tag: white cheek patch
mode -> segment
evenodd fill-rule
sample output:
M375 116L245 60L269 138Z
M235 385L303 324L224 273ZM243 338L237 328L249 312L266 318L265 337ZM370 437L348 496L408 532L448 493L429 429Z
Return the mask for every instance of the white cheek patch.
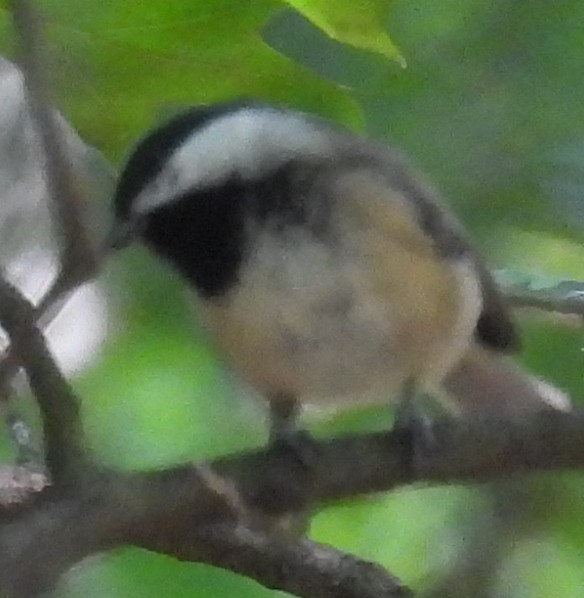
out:
M299 155L327 155L329 148L326 135L300 115L261 108L248 108L225 116L203 128L177 149L167 162L163 170L141 194L134 203L134 214L143 214L176 198L189 189L205 188L218 184L234 175L246 179L259 178L287 160Z

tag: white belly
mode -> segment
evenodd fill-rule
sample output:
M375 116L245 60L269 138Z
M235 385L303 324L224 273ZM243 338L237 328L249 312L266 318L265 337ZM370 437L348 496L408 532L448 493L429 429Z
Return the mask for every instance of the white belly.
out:
M204 310L210 330L231 364L254 386L265 395L289 394L305 402L332 402L386 400L398 394L407 380L412 379L429 386L436 385L460 358L471 340L480 309L480 299L478 283L468 262L448 263L428 252L417 254L384 238L382 243L365 252L354 248L328 247L305 237L274 242L267 238L260 251L251 257L241 277L242 284L219 305L206 305Z

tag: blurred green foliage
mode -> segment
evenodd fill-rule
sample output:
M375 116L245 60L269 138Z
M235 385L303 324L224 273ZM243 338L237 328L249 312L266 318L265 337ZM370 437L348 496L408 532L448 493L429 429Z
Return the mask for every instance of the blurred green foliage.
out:
M51 73L60 107L85 139L117 163L132 141L164 113L182 105L248 95L312 110L405 148L452 202L494 264L584 279L584 255L580 243L584 226L584 3L574 0L509 2L505 0L397 0L390 2L236 0L192 1L40 0L55 68ZM159 467L256 445L265 440L264 413L231 378L210 348L176 276L137 248L109 265L103 281L111 290L115 329L98 363L75 384L83 400L85 424L93 450L108 464L127 468ZM481 592L451 596L574 598L584 595L584 485L581 475L558 474L523 480L520 500L510 490L507 506L504 482L495 493L490 486L405 489L390 495L327 508L314 519L313 537L382 563L428 597L451 595L431 592L469 557L495 551L496 568L482 580ZM95 558L75 569L62 584L62 597L213 597L224 594L249 598L275 595L247 580L225 572L128 548ZM528 315L523 318L527 365L580 397L584 395L581 328ZM389 409L370 409L357 412L306 416L308 426L321 435L390 425ZM485 548L476 530L507 525ZM9 52L10 26L5 12L0 14L2 50ZM394 42L409 63L404 70L397 59ZM501 504L511 509L502 517Z

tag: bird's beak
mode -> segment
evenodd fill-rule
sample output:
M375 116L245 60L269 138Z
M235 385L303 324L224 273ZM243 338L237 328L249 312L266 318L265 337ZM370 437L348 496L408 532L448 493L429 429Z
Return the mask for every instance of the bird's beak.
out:
M127 247L138 235L140 231L140 222L137 220L124 221L116 222L106 238L105 245L108 250L118 250Z

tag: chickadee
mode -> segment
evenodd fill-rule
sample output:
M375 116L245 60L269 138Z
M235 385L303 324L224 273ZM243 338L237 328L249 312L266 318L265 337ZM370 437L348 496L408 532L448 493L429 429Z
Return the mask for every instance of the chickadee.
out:
M566 408L568 402L562 392L520 370L502 355L516 349L518 338L504 301L486 267L436 193L419 178L401 154L312 115L254 102L234 102L190 109L155 130L138 143L123 170L115 193L116 245L137 237L179 271L199 298L201 316L227 361L271 403L274 437L285 433L297 403L324 404L346 402L354 405L401 396L408 385L444 398L463 412L491 409L517 410L549 406Z

